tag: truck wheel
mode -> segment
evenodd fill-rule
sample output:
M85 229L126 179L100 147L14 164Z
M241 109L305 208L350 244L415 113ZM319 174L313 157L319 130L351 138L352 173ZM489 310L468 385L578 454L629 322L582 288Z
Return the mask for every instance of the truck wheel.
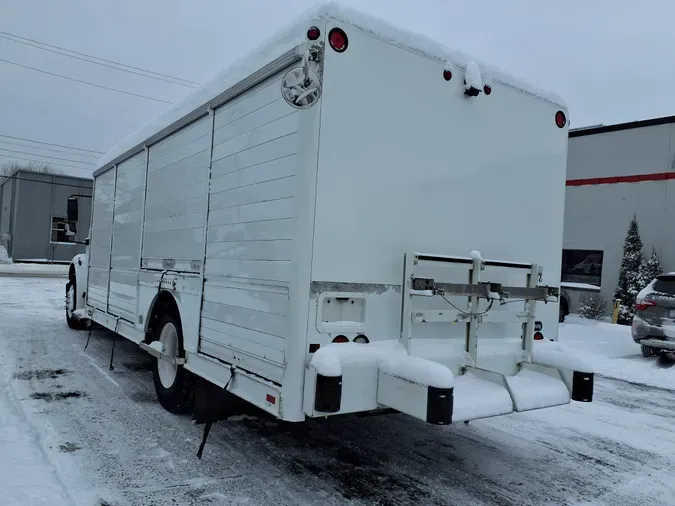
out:
M654 348L649 346L643 345L641 345L641 351L643 356L646 357L651 357L655 356L659 354L660 350Z
M172 413L183 413L188 412L194 407L195 385L195 377L181 365L172 364L165 360L153 358L153 379L158 399L163 408ZM167 313L160 316L159 320L154 333L154 340L162 343L166 354L172 357L183 358L185 355L181 325L179 319L171 314Z
M559 323L563 323L567 314L567 303L565 299L561 299L559 306Z
M73 312L76 306L77 289L76 278L72 277L66 287L67 288L66 295L66 320L69 328L76 330L82 330L86 329L87 324L86 320L82 320L74 317Z

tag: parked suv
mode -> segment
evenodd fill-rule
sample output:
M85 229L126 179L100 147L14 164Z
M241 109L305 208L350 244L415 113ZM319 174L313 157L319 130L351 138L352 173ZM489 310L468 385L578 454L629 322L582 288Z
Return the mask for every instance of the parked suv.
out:
M675 352L675 272L657 276L652 282L639 293L636 299L635 314L632 323L632 337L635 342L640 345L643 356L647 357L656 355L664 351Z

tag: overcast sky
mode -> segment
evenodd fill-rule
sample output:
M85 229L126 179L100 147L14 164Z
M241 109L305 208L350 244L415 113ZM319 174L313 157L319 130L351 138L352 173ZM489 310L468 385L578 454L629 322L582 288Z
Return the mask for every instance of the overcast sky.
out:
M601 123L608 124L675 114L675 67L672 62L675 39L672 27L675 16L674 0L569 0L563 3L538 0L482 0L473 2L449 0L347 0L342 2L433 38L501 68L541 88L557 92L569 105L572 128ZM170 102L179 101L191 89L69 58L6 39L10 34L201 83L260 43L269 34L316 2L309 0L181 0L0 0L0 43L0 59ZM10 156L38 159L35 153L53 157L40 160L84 167L67 160L92 160L96 157L73 156L60 151L37 150L34 144L7 136L103 151L161 112L168 104L105 90L55 77L0 61L0 163Z

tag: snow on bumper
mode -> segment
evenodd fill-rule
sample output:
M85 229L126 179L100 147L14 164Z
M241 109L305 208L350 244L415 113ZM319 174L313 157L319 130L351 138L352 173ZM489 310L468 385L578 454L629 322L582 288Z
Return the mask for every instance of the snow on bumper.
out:
M535 342L530 362L522 362L516 374L510 376L474 367L466 367L463 374L456 377L449 368L435 361L408 355L397 340L366 344L346 343L333 344L320 348L312 357L308 366L305 382L305 413L312 417L368 411L390 408L439 425L567 404L572 400L584 402L592 402L593 388L593 367L582 355L553 342Z
M346 343L332 344L319 349L313 356L309 364L305 391L308 396L305 401L306 410L311 417L323 414L356 412L388 407L435 424L448 424L452 420L454 375L446 366L423 358L408 355L397 340L368 344Z

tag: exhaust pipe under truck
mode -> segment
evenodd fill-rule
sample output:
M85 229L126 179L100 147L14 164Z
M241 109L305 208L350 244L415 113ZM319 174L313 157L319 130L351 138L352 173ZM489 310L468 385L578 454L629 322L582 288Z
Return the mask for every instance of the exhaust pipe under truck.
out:
M100 160L95 177L89 251L73 259L67 289L67 317L71 328L96 323L133 342L153 356L153 379L159 402L170 412L190 412L207 426L231 413L241 399L284 421L395 410L438 425L593 400L593 368L583 357L557 343L568 123L566 110L560 99L430 41L351 10L329 6L316 9L263 44L260 49L121 142ZM77 202L69 204L69 219L77 220Z

